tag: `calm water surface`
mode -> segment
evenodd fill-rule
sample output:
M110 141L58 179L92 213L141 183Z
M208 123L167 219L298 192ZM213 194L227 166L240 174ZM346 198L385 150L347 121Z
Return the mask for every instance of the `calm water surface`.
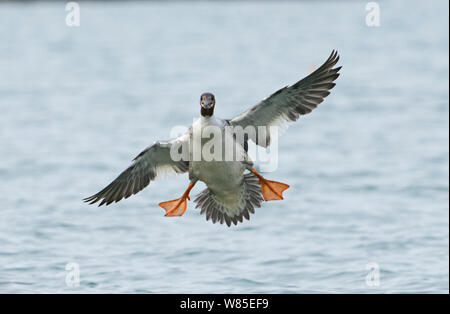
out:
M0 292L16 293L39 292L259 293L355 292L359 293L430 292L449 293L449 181L448 1L381 2L381 27L365 26L365 1L346 2L224 3L81 3L81 27L66 28L64 2L0 3ZM284 201L265 203L249 221L232 228L210 224L191 203L183 218L166 219L156 203L178 197L188 184L187 174L155 182L138 195L112 206L99 208L81 203L81 199L99 190L125 168L134 156L155 140L169 138L172 125L189 125L198 114L198 98L202 91L213 91L217 99L217 115L229 119L277 89L299 79L324 61L334 47L341 53L342 74L334 91L318 109L290 127L280 140L278 170L265 176L291 184ZM65 264L74 262L80 266L80 287L67 287ZM372 288L366 284L367 264L376 262L380 271L380 285ZM204 188L199 184L192 195Z

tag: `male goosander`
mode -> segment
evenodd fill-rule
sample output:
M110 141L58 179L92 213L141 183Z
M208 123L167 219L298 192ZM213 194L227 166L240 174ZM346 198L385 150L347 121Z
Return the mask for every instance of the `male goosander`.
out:
M229 226L243 221L244 216L248 221L251 213L261 206L262 201L283 200L282 192L290 186L280 182L267 180L253 168L253 163L247 155L247 143L249 139L263 147L270 145L270 135L269 128L273 126L281 126L297 120L300 115L308 114L321 103L335 85L334 81L338 78L341 67L333 68L339 60L337 52L333 51L325 63L312 73L291 86L287 86L277 91L254 106L231 120L219 119L214 116L215 98L212 93L205 93L200 96L201 117L192 125L187 133L180 137L169 141L159 141L148 147L135 158L132 164L111 183L95 195L85 198L84 201L92 204L100 201L99 206L119 201L141 191L165 169L169 169L176 173L189 172L189 186L180 198L163 202L159 204L166 212L165 216L182 216L186 209L190 191L199 179L208 187L201 192L195 200L196 206L201 208L201 214L206 213L206 221L225 223ZM195 136L196 132L202 132L210 126L220 130L224 149L231 149L241 158L207 160L202 156L196 159L193 146L198 145L202 149L208 144L206 140ZM226 131L227 127L257 128L256 133L248 133L242 142ZM184 147L188 148L187 158L173 158L173 153Z

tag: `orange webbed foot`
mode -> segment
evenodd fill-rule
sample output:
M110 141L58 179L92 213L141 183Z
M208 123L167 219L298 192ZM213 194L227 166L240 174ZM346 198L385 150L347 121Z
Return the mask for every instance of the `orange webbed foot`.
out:
M263 197L265 201L276 200L283 200L282 192L290 187L289 186L289 185L280 182L267 180L263 181L261 180L260 182L261 186L261 190Z
M166 212L165 216L167 217L176 216L182 216L186 210L187 206L187 200L186 202L187 197L183 197L176 199L159 203L158 205L167 211Z
M158 205L164 209L166 210L166 212L165 216L167 217L178 216L182 216L186 210L187 206L187 200L190 200L189 196L190 190L194 187L195 183L190 182L188 187L181 197L177 199L172 200L159 203Z
M276 200L283 200L282 192L289 188L289 185L287 184L275 181L267 180L254 169L252 169L252 173L253 173L259 178L259 182L261 186L261 190L263 197L265 201Z

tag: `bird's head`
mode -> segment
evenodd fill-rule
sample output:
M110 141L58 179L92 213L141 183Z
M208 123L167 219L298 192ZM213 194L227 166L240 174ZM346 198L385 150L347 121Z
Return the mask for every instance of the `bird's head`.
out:
M201 111L201 115L204 116L212 116L214 112L215 102L215 98L213 94L211 93L203 93L200 98Z

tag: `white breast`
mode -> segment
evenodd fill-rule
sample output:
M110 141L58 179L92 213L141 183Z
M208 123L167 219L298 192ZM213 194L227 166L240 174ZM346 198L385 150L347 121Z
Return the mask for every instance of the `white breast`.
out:
M225 152L229 150L233 151L233 146L238 150L243 150L241 146L235 142L231 134L225 131L226 122L213 117L203 117L194 122L193 129L191 154L192 174L207 185L210 190L214 192L217 196L230 197L241 190L243 174L245 167L240 160L225 160ZM218 159L215 160L205 159L205 154L201 153L206 149L211 147L211 141L207 138L201 136L211 132L210 126L216 127L220 132L222 151L221 155L215 155Z

